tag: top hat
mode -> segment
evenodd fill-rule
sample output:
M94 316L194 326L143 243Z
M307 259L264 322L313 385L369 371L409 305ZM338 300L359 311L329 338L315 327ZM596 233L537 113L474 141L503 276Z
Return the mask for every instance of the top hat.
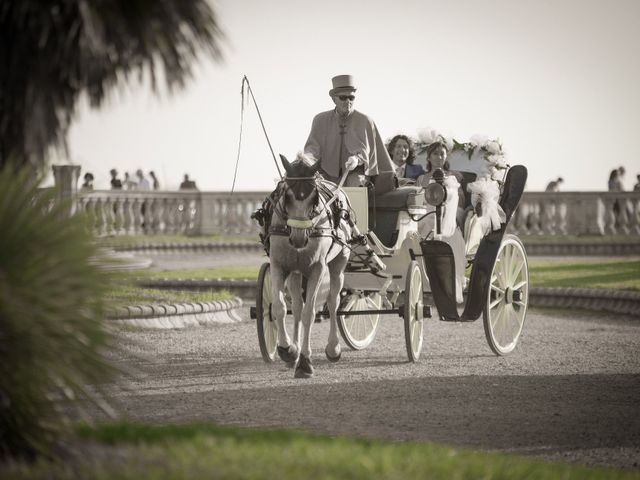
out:
M339 92L346 91L356 91L354 84L352 75L339 75L332 78L332 84L333 88L329 92L330 95L333 95Z

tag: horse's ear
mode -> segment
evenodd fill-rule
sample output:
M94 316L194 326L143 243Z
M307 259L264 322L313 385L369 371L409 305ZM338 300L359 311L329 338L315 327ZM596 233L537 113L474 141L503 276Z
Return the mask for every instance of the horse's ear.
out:
M289 161L287 159L283 154L280 154L280 156L281 162L284 168L286 173L288 174L291 166Z

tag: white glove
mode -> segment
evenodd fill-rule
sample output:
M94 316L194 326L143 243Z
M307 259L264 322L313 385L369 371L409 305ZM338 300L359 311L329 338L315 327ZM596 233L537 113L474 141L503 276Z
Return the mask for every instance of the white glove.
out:
M353 155L348 158L345 164L345 168L350 171L354 170L358 165L359 163L359 159L357 156Z

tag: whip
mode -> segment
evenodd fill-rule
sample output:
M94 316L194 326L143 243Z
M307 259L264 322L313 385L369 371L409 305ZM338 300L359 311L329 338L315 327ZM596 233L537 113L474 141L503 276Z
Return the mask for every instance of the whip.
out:
M283 177L278 164L269 138L258 106L247 76L245 75L242 80L241 91L241 110L240 127L238 149L231 193L233 194L235 186L241 150L243 128L245 101L245 84L246 86L246 90L250 95L252 99L266 139L280 178L281 180Z

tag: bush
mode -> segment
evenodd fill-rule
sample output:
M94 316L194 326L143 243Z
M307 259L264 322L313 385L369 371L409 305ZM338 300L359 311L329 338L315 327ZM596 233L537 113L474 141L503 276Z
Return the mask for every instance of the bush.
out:
M49 454L52 443L77 411L70 407L86 399L100 402L100 397L89 385L97 385L112 371L101 353L109 344L109 336L103 324L103 295L109 284L109 277L96 266L96 251L81 216L68 217L66 205L53 203L54 192L40 193L26 171L19 172L6 167L0 171L0 455L29 456L36 454Z

